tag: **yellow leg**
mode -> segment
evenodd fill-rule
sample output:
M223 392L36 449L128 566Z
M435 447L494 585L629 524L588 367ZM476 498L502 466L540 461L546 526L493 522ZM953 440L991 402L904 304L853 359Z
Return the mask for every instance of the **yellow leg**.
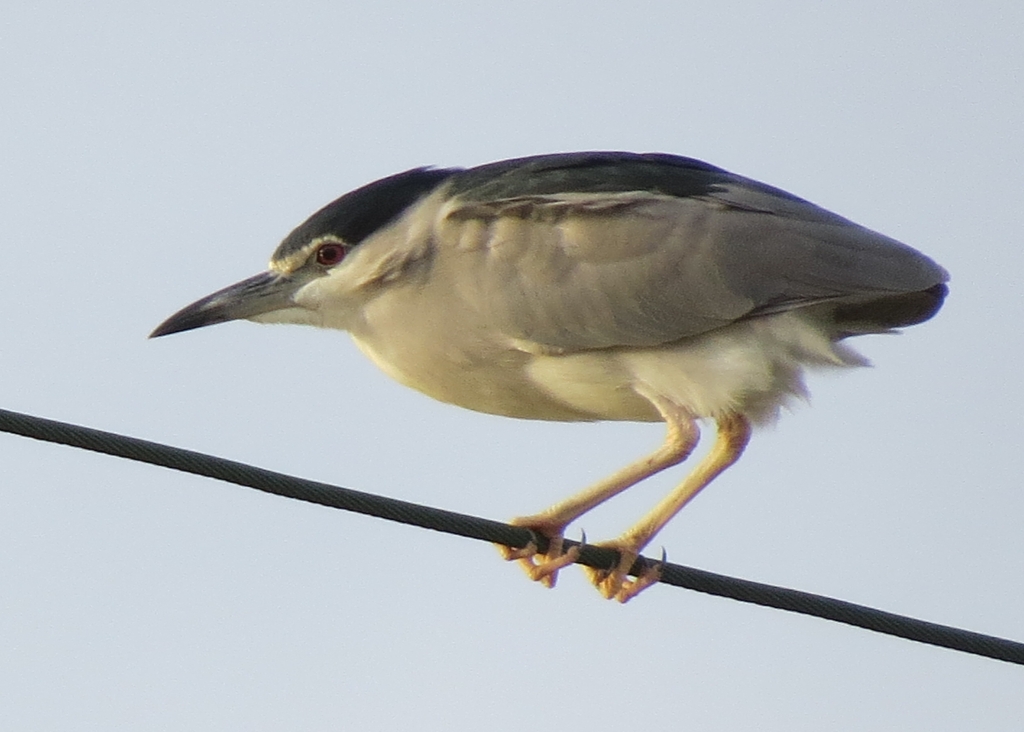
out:
M643 549L666 524L692 499L716 477L738 459L749 441L751 430L750 422L740 414L724 416L717 420L718 432L715 443L708 454L679 485L643 518L617 539L599 545L618 550L621 558L615 568L603 571L585 568L591 580L604 596L625 602L659 580L660 567L653 567L635 580L627 580L627 573Z
M575 562L580 550L576 547L562 554L563 532L568 524L591 509L643 480L686 459L699 441L699 430L696 422L690 414L663 400L650 398L665 418L667 429L665 441L654 453L626 467L607 478L538 514L513 519L510 523L528 528L548 538L550 543L547 553L541 557L536 557L536 547L532 545L520 550L499 546L499 550L507 560L518 560L530 577L551 588L556 584L558 570Z

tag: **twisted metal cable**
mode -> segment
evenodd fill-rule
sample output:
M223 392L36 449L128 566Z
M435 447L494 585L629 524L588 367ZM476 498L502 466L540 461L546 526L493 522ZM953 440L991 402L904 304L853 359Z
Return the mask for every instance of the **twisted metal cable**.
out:
M0 409L0 431L147 463L220 480L282 496L520 549L536 538L541 552L546 550L546 541L528 530L508 524L290 476L241 463L157 443ZM717 574L676 564L662 564L661 583L759 605L809 615L936 646L1024 665L1024 643L941 625L819 595ZM584 546L577 563L600 569L612 567L618 559L616 551L588 545ZM654 560L640 557L629 573L637 575ZM566 548L580 544L566 540Z

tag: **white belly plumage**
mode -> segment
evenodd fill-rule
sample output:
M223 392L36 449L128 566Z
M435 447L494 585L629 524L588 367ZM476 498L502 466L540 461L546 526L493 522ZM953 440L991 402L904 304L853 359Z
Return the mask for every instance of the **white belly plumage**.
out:
M434 398L478 411L531 419L570 421L600 420L661 421L663 417L648 395L673 403L696 418L714 418L733 413L745 414L752 422L770 422L789 400L806 396L802 375L805 366L866 366L866 360L846 345L833 341L824 320L809 308L740 321L716 330L659 347L602 349L561 354L526 348L521 343L491 348L492 359L466 359L451 353L436 353L429 369L422 368L424 351L416 353L416 369L406 368L407 354L387 347L375 338L355 337L358 346L393 378Z

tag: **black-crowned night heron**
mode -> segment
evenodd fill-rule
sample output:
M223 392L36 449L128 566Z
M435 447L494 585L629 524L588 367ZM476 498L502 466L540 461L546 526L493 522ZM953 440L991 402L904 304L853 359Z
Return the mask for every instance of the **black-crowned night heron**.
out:
M626 574L640 552L676 513L743 452L753 424L772 420L786 400L804 394L802 367L864 365L864 359L841 342L851 335L885 332L924 321L937 312L947 292L947 272L921 253L785 192L695 160L668 155L594 152L527 157L466 169L413 169L353 190L311 216L282 241L265 272L202 299L170 317L151 334L159 336L231 320L308 324L348 331L362 350L390 376L439 400L482 412L529 419L665 421L668 435L657 451L543 512L513 521L551 539L547 555L508 551L536 579L552 587L559 569L576 560L578 548L562 553L562 534L571 521L634 484L687 458L699 440L698 419L717 423L716 443L679 486L620 538L603 544L621 552L617 567L588 573L603 595L625 601L658 579L656 567L632 581Z

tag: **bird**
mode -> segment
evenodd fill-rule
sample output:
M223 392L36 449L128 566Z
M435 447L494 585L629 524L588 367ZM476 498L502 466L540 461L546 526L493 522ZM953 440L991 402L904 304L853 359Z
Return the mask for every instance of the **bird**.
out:
M287 235L273 253L267 271L206 296L170 316L151 333L152 338L242 318L261 323L303 324L347 331L360 349L390 377L435 399L479 412L528 420L665 422L665 438L656 450L545 510L511 520L548 541L502 552L540 583L553 588L559 571L579 559L579 545L564 551L565 529L590 510L638 483L687 459L699 442L701 425L715 426L713 446L675 488L621 536L597 544L619 552L614 566L584 570L601 595L624 603L659 581L661 565L652 563L636 577L628 573L642 551L677 513L744 452L754 426L773 422L782 408L805 396L804 371L815 366L866 366L867 361L845 342L855 335L889 332L926 321L939 311L948 292L948 272L921 252L779 189L691 158L668 154L599 151L536 155L465 168L418 167L369 183L324 206Z

